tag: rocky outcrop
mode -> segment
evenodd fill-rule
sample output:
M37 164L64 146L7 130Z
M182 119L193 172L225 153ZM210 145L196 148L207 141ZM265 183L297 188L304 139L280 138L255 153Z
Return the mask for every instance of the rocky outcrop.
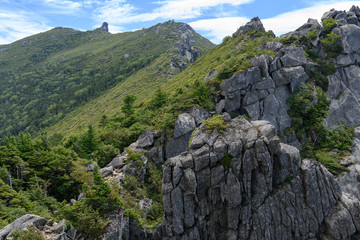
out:
M40 233L44 239L54 240L83 239L78 235L76 230L71 224L69 227L65 220L63 220L57 223L35 215L27 214L17 219L12 223L0 230L0 239L3 240L8 239L12 239L11 237L14 232L25 230L32 226L36 228Z
M147 239L146 237L146 233L139 225L137 221L128 216L125 216L123 211L122 213L114 215L110 217L108 226L107 227L106 232L103 236L102 240L138 240Z
M108 23L106 22L105 21L99 29L101 31L106 32L104 33L109 33L108 28Z
M285 47L278 41L273 43L267 43L260 47L263 49L279 49L274 59L266 54L252 59L253 67L234 75L230 78L225 80L221 85L223 99L218 102L217 109L223 109L221 111L229 112L233 116L237 114L245 114L252 120L266 120L272 123L276 127L279 132L284 132L285 129L291 126L291 119L287 112L289 108L287 101L290 96L297 91L301 83L306 82L309 77L305 70L307 65L306 57L302 48L289 47ZM289 141L292 145L299 146L299 142L295 141ZM224 104L223 108L219 107Z
M297 37L295 38L297 38L301 36L306 36L311 32L315 30L316 31L319 33L322 31L322 27L316 19L310 19L312 18L308 19L307 23L304 24L300 27L294 31L287 33L281 36L281 38ZM313 41L313 42L315 46L318 41L317 41L314 39L316 41Z
M5 239L9 236L14 232L23 230L30 226L34 226L38 229L42 231L47 221L46 219L35 215L27 214L17 219L12 223L0 230L0 239Z
M249 22L243 26L242 26L233 34L236 35L245 34L250 33L250 32L255 30L256 31L265 32L265 28L264 28L262 23L259 17L256 17L252 18L250 22Z
M329 81L329 87L327 92L328 96L331 101L330 109L330 113L326 120L326 123L329 127L340 124L345 124L349 126L360 126L360 110L360 92L359 88L360 76L360 70L358 64L360 61L360 45L359 41L360 37L360 28L359 24L360 16L358 7L353 6L348 12L344 12L332 10L324 14L322 18L326 19L331 17L337 20L337 26L332 31L340 36L342 48L342 51L334 61L337 71L335 74L328 77Z
M222 97L217 99L216 113L228 112L233 116L240 114L245 114L252 120L266 120L272 123L281 134L287 128L291 126L291 119L288 114L289 107L287 103L288 98L298 90L300 85L306 82L317 70L317 64L306 58L303 48L283 45L279 42L265 42L258 50L268 50L276 52L275 57L271 57L265 54L255 57L252 61L253 67L232 76L221 84L221 91ZM328 77L329 84L327 92L328 97L331 102L330 113L324 123L329 127L340 124L345 124L349 126L360 126L360 92L359 88L360 74L358 63L360 59L360 46L359 7L353 7L347 12L332 10L324 14L323 19L333 18L337 20L337 26L332 30L341 38L342 51L337 58L333 60L337 69L336 73ZM311 39L312 49L325 59L326 54L322 48L320 41L324 36L322 35L323 29L316 20L309 19L307 23L293 32L284 35L281 37L296 37L305 36L315 29L318 37ZM255 18L249 23L239 29L238 34L255 30L264 31L260 27L261 21ZM290 135L282 140L301 149L301 145L294 136Z
M165 214L163 223L157 230L155 237L165 239L349 239L357 234L360 229L360 220L358 216L360 208L359 200L343 193L334 176L316 161L309 159L300 160L299 151L294 147L281 143L276 135L276 128L266 121L257 121L249 122L240 116L227 122L228 127L222 135L215 130L210 133L201 127L196 131L190 144L190 151L171 158L166 161L163 168L163 185L162 190Z

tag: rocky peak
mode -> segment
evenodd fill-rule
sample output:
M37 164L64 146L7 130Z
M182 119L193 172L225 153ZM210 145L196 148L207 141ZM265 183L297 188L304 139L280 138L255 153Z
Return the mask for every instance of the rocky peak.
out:
M288 33L281 36L283 38L287 38L292 36L296 37L305 36L310 32L314 30L318 31L319 33L322 29L321 25L319 23L316 19L313 19L309 18L307 22L300 27L294 31Z
M108 23L106 22L105 21L99 29L100 30L104 32L109 33L108 28Z
M259 17L253 17L250 22L246 23L245 25L240 27L234 35L236 35L245 34L250 32L254 30L261 31L261 32L265 32L265 28L264 28L262 23Z
M340 11L333 9L332 9L329 11L324 13L321 19L322 21L326 19L332 18L336 20L337 20L337 26L339 27L344 25L351 24L359 26L360 10L360 8L357 6L352 6L350 10L348 12L344 11Z
M211 132L201 126L195 131L189 143L189 150L185 152L167 159L163 167L163 181L162 190L165 213L163 223L155 230L154 239L275 239L280 236L284 239L358 239L356 235L360 228L358 216L360 209L359 201L353 198L342 191L334 176L327 171L323 166L314 160L306 159L301 160L299 152L296 148L282 143L276 135L276 128L267 121L248 121L240 116L226 122L228 127L222 134L215 130Z

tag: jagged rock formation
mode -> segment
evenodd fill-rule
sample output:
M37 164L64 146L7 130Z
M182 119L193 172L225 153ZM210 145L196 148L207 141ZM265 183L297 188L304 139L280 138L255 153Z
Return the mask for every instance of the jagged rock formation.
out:
M108 23L106 22L105 21L99 29L100 30L106 33L109 33L108 28Z
M258 18L260 17L256 17L252 18L250 22L249 22L245 25L240 27L234 34L235 35L245 34L255 30L256 31L258 31L265 32L265 28L264 28L260 19Z
M332 17L338 21L337 26L333 31L340 36L343 50L334 62L337 68L337 72L333 75L329 77L329 88L327 93L331 101L330 109L330 113L326 121L327 125L331 126L342 123L351 126L360 126L360 92L359 88L360 74L360 70L357 63L360 61L360 30L359 19L360 21L359 7L354 6L347 12L342 12L333 10L324 14L323 19Z
M27 214L17 219L12 223L0 230L0 239L5 239L9 236L14 232L21 230L32 225L36 227L38 229L42 230L47 222L47 220L46 219L35 215Z
M287 100L291 95L297 91L301 83L305 83L316 68L316 64L307 59L301 47L284 46L279 42L266 42L258 50L270 50L277 53L274 58L264 54L252 60L253 67L232 76L221 84L222 98L218 99L217 112L228 112L232 115L245 114L252 120L266 120L275 125L278 131L283 133L285 129L291 126L291 119L287 113L288 109ZM332 17L338 21L333 31L340 36L343 50L334 61L337 69L336 73L328 77L329 83L327 94L331 102L329 115L326 120L326 124L330 127L334 125L343 124L350 126L360 126L360 93L358 85L360 78L360 70L358 66L360 46L360 33L359 20L359 13L359 7L353 7L347 12L341 12L333 10L324 14L323 19ZM315 20L309 19L307 23L293 32L286 34L281 37L297 37L306 35L315 29L318 34L311 42L315 51L325 58L326 54L320 43L320 38L324 28ZM256 18L238 30L238 34L255 30L264 31L260 20ZM300 144L293 135L289 135L284 141L301 149Z
M7 239L11 239L11 237L14 232L19 231L33 227L38 230L41 231L41 235L46 239L52 240L54 239L58 240L77 239L81 239L81 237L77 234L77 230L71 225L67 226L65 219L57 223L55 222L49 221L45 218L30 214L27 214L17 219L12 223L0 230L0 239L3 240Z
M277 127L278 131L283 132L287 128L291 126L291 119L287 112L289 108L287 101L290 96L297 91L301 83L305 83L309 76L306 72L307 64L306 57L302 48L288 47L284 47L280 42L269 42L260 47L263 49L279 49L274 60L266 54L257 57L252 60L254 66L225 80L221 85L223 100L218 101L217 108L218 112L226 111L232 115L239 114L245 114L253 120L267 120ZM298 147L301 145L295 139L289 139L289 142Z
M103 240L118 240L122 239L127 240L131 240L146 239L146 233L139 225L136 220L124 215L124 211L122 213L115 215L110 218L110 222L107 228L106 232L103 237Z
M194 39L197 33L187 24L181 23L178 30L182 32L175 33L177 34L181 33L180 35L180 39L169 52L177 51L177 53L169 58L171 69L173 71L180 71L186 68L190 63L194 62L197 58L201 56L201 51L197 48L193 46L195 41ZM172 21L167 21L171 24L174 23L173 19Z
M130 148L144 153L138 163L130 162L126 151L114 158L112 162L100 170L106 181L115 180L120 186L125 175L136 175L144 179L148 162L164 163L162 190L165 215L162 224L149 236L154 239L319 239L327 240L340 239L360 239L360 128L357 129L352 155L343 160L342 165L347 166L350 170L335 177L316 161L311 159L301 159L299 152L301 145L294 135L287 136L282 143L276 133L284 133L286 128L291 127L291 119L288 114L288 98L298 90L301 84L307 82L317 65L309 61L301 47L285 46L278 41L265 43L258 49L276 51L275 58L265 54L252 59L252 67L225 80L221 85L221 97L217 98L216 113L222 115L228 126L224 132L211 131L200 124L212 115L197 106L179 115L175 127L173 139L167 139L156 131L146 130ZM337 69L336 73L328 77L329 83L327 94L331 101L330 114L326 120L328 127L341 123L351 126L360 126L360 91L358 82L360 75L358 64L360 57L360 8L354 6L347 12L332 10L324 14L323 19L333 18L339 21L333 31L341 37L342 53L333 60ZM122 213L113 215L103 239L146 239L148 234L134 221ZM316 20L310 20L298 29L283 36L287 38L304 36L316 29L317 35L311 42L313 48L324 60L327 56L321 44L323 28ZM180 55L190 62L196 58L196 54L190 46L189 37L193 32L186 30L180 41L175 45ZM235 35L258 31L265 32L260 20L254 17L251 22L240 28ZM143 199L140 205L145 208L149 208L151 201ZM246 114L251 120L246 120L237 114ZM210 72L207 78L212 79L216 72ZM91 172L95 165L89 165L88 168ZM52 229L60 229L54 225Z
M349 166L349 173L343 173L337 179L315 160L307 159L301 160L297 148L281 143L276 136L276 132L282 132L291 125L291 119L287 113L287 99L298 90L301 83L305 83L316 68L316 64L308 60L301 47L287 47L278 42L269 42L262 45L259 50L265 49L277 52L274 58L264 54L252 60L253 67L232 76L221 84L222 97L217 99L216 111L228 119L228 115L246 114L253 122L248 122L240 116L228 122L229 127L222 135L214 130L211 134L201 127L193 134L188 150L168 155L163 170L163 194L165 215L163 223L155 234L156 238L175 239L358 239L360 227L360 184L357 176L360 171L359 156L359 140L354 140L353 155L342 164ZM331 17L339 21L333 31L340 36L343 52L334 60L337 72L329 77L328 97L331 101L330 114L326 121L328 127L340 123L359 127L359 94L357 81L360 77L360 71L358 65L360 47L359 8L354 6L349 12L340 12L333 10L324 14L323 19ZM316 20L309 20L304 26L282 37L300 37L316 30L318 36L310 42L316 51L323 59L327 56L321 43L323 29ZM236 34L248 33L254 30L264 31L259 19L254 18L250 23L240 28ZM300 149L301 145L295 137L290 135L284 141ZM185 130L192 121L185 121L188 125L183 124Z
M294 31L287 33L281 36L284 38L286 37L287 38L292 36L295 37L305 36L310 32L314 30L318 31L319 33L322 29L322 28L318 21L315 19L308 19L307 23L306 23Z
M359 200L343 193L335 179L325 168L315 161L310 159L300 160L299 151L294 147L281 143L276 135L276 128L266 121L257 121L249 122L240 116L229 121L228 127L222 135L215 130L210 133L202 127L197 130L190 144L190 151L167 160L163 168L163 195L165 215L163 224L158 230L156 237L166 239L347 239L359 231L360 222L358 216L360 208Z

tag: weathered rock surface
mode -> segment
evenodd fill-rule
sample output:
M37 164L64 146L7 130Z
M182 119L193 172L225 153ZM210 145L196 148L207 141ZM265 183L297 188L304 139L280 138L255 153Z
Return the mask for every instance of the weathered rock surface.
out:
M315 19L308 19L307 23L304 24L300 27L294 31L287 33L281 36L281 38L287 38L292 37L292 36L297 38L301 36L307 36L310 32L315 30L318 32L322 31L322 28L318 21Z
M200 127L193 137L189 152L168 159L163 168L163 194L165 215L163 223L154 234L154 238L171 239L348 239L357 236L360 229L360 203L358 199L342 191L334 176L315 160L308 159L300 160L299 151L295 148L280 142L276 134L276 128L267 121L257 121L249 122L240 116L228 122L229 127L222 135L216 132L208 133Z
M318 71L316 65L307 59L301 47L285 46L278 42L267 42L260 46L259 50L265 49L277 52L274 58L265 54L252 59L253 67L232 76L221 84L222 98L217 99L216 113L228 112L232 116L245 113L251 120L266 120L272 123L280 133L284 133L285 129L291 126L291 119L288 114L289 107L287 103L288 98L297 91L302 83L306 83L312 73ZM360 27L358 23L360 19L359 8L354 6L348 12L332 10L324 14L322 19L335 18L339 24L332 30L341 37L342 51L334 61L337 72L328 77L329 83L327 94L331 102L330 113L326 119L325 124L329 127L340 124L345 124L349 126L360 126L360 69L358 65L360 61ZM311 40L314 50L319 52L321 56L325 58L326 54L320 50L320 39L323 29L316 20L310 18L308 22L293 32L284 35L281 37L296 37L305 36L316 29L317 37ZM239 29L237 33L244 33L254 30L262 30L259 18L252 21ZM298 139L290 136L282 140L301 149Z
M291 119L287 113L288 109L287 100L293 93L297 91L299 87L302 83L306 82L309 77L303 67L306 63L306 58L302 48L284 47L280 44L281 48L274 59L265 54L252 60L254 67L237 74L226 80L221 84L221 88L224 99L220 100L217 106L217 112L224 111L234 114L238 113L248 115L251 120L267 120L277 127L278 131L282 132L287 128L291 126ZM263 48L272 48L270 45L268 46L263 46Z
M174 133L174 137L176 138L184 135L194 130L196 126L195 120L191 115L187 113L184 113L179 115L175 125Z
M263 25L258 17L253 17L255 18L252 18L250 22L249 22L243 26L242 26L233 34L236 35L245 34L250 32L254 30L260 31L261 32L265 32Z
M107 227L106 232L103 236L102 240L139 240L146 239L146 234L144 230L140 227L136 220L134 220L124 215L124 211L122 213L111 216L110 221Z
M36 227L37 229L42 230L47 222L47 220L46 219L35 215L27 214L17 219L12 223L0 230L0 239L6 239L6 237L11 235L11 233L18 231L20 231L32 225Z

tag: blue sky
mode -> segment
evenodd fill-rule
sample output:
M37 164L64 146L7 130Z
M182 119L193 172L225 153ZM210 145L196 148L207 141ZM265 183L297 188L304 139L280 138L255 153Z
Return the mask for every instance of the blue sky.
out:
M0 0L0 44L6 44L34 34L48 30L54 27L68 27L80 30L92 30L100 26L105 21L109 23L109 32L114 33L130 31L148 27L172 19L190 24L194 29L215 43L219 43L226 36L236 31L239 26L243 25L253 17L259 16L267 30L272 30L278 35L294 30L306 22L308 18L320 19L323 13L333 8L340 10L349 10L352 5L360 5L360 1L327 0L323 1L296 0L292 1L286 0L30 0Z

